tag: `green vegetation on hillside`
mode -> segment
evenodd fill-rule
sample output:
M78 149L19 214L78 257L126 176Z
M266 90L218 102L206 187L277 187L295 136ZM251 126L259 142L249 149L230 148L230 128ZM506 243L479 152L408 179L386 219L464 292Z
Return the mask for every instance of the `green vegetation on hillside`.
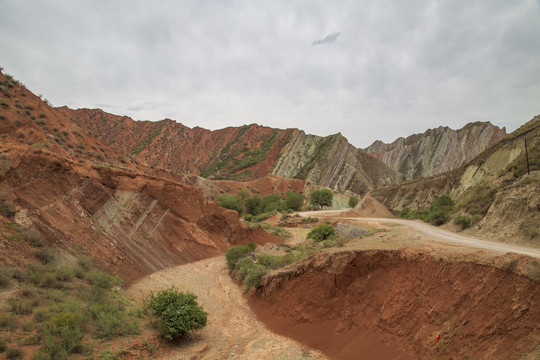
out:
M133 152L134 155L138 155L157 135L161 132L165 124L163 120L157 123L156 122L156 127L152 133L136 148Z
M328 223L326 223L312 229L308 234L306 238L308 239L312 239L318 242L326 240L331 239L336 235L334 227Z
M222 179L235 180L251 174L249 171L238 172L265 160L267 154L275 142L278 134L277 130L272 130L271 134L262 141L259 147L250 152L246 146L242 147L238 145L240 139L250 127L249 125L243 125L238 131L235 137L223 147L219 154L219 158L201 171L201 177L212 177L215 179ZM223 173L218 175L221 171Z
M400 218L411 219L420 219L438 226L443 224L447 222L450 218L452 214L455 207L455 203L450 197L446 195L442 195L434 199L429 209L422 210L418 211L412 211L407 209L403 209L400 214Z
M240 216L246 214L246 220L251 221L258 222L266 219L278 212L297 211L302 209L304 199L303 194L287 191L285 200L281 198L278 194L272 194L262 197L256 194L250 197L246 191L241 191L238 196L230 194L220 194L216 200L219 205L228 209L236 210Z
M122 283L121 279L99 270L93 269L89 258L80 257L76 265L69 265L59 262L50 249L39 248L43 264L30 263L25 270L4 267L0 269L0 281L5 287L16 281L19 290L8 300L10 310L0 315L0 339L4 339L6 349L23 349L27 346L39 345L39 349L34 359L67 359L76 354L91 355L93 346L99 341L105 341L121 336L139 334L139 314L134 306L115 289ZM17 336L12 335L17 331Z

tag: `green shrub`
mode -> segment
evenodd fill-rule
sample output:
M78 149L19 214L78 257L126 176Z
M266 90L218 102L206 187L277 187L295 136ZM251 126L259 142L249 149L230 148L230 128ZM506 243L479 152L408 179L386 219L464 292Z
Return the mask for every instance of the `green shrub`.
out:
M256 243L249 243L243 246L234 246L229 249L225 254L228 268L232 271L236 268L238 261L256 248Z
M68 351L64 348L62 342L58 341L53 337L48 337L44 339L41 347L34 358L34 360L67 360L69 357Z
M207 314L197 302L197 296L190 292L179 292L176 288L173 287L159 292L155 296L152 292L146 302L147 308L153 312L153 314L161 319L158 327L161 335L165 339L171 341L179 339L185 336L189 331L201 329L207 324Z
M333 194L331 190L327 189L322 189L318 190L315 190L310 193L310 203L314 206L320 208L324 207L325 206L332 206Z
M460 229L465 229L471 226L472 222L471 217L465 216L461 216L461 215L454 218L454 224L459 226L462 228Z
M436 210L431 212L428 215L425 220L426 221L434 225L439 226L445 223L449 220L451 214L447 211L439 209Z
M38 304L34 301L30 299L9 298L8 301L9 304L13 313L19 315L27 315L32 313L33 309L33 307Z
M23 232L23 239L31 245L31 246L36 247L42 247L44 243L44 236L38 230L34 229L30 229Z
M264 265L252 263L254 264L248 268L247 273L244 280L245 287L245 291L249 290L251 287L255 287L259 286L260 283L260 279L269 271L263 266Z
M348 206L352 208L353 208L358 204L359 200L359 198L354 196L352 197L350 197L348 201Z
M304 198L303 194L299 193L295 193L288 191L287 190L285 203L287 208L295 211L299 211L303 208Z
M235 210L240 214L243 212L241 201L239 197L229 194L220 194L217 199L217 203L221 206L228 209Z
M254 222L260 222L265 220L269 218L274 215L275 215L275 209L274 212L268 212L262 213L253 217L252 220Z
M93 267L93 263L91 258L86 256L78 256L77 259L77 263L83 270L88 271Z
M309 232L307 236L307 239L313 239L317 242L318 242L329 239L335 235L335 230L333 226L327 223L321 225L316 227Z
M48 338L54 337L61 348L65 350L68 354L81 352L82 348L81 341L84 334L84 327L83 318L80 313L72 312L61 312L54 314L42 324L41 333L43 337ZM50 343L45 342L43 348L48 349L49 345L53 349L58 349L59 347Z
M0 338L0 353L6 351L7 347L7 344L5 339L4 338Z
M22 323L21 326L22 331L27 332L28 332L32 331L33 327L33 323L31 321L27 320Z
M34 249L33 253L36 258L41 261L42 264L47 264L52 263L55 259L55 255L51 248L39 248L38 249Z
M253 221L253 215L249 214L246 214L244 218L245 221L249 222Z
M74 276L74 271L72 267L65 265L60 265L55 268L56 279L59 281L70 281Z
M39 308L34 310L33 317L34 321L38 323L42 323L43 322L49 318L49 313L47 309L45 308Z
M14 208L11 203L7 202L8 201L4 201L0 203L0 212L5 216L9 218L13 217L15 215L15 211Z
M95 285L101 288L106 289L110 289L116 286L120 286L123 281L119 278L103 271L95 270L96 271L91 271L86 274L85 278L90 284Z
M16 330L18 327L18 321L16 316L12 314L6 313L2 314L0 314L0 328L5 330L12 331Z
M0 288L3 288L8 287L11 281L11 270L5 267L0 267Z
M6 350L6 358L9 359L18 359L22 357L24 353L21 348L10 348Z

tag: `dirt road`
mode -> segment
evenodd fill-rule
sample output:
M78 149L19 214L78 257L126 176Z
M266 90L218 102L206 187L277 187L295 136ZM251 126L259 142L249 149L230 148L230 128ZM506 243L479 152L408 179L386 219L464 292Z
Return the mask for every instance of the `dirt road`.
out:
M274 334L258 321L242 295L242 289L235 284L228 275L224 257L221 256L168 269L154 273L131 287L128 291L128 296L138 299L144 298L152 291L157 291L174 285L182 291L191 291L199 297L198 301L209 314L207 327L194 336L192 340L180 345L175 345L160 351L159 358L168 360L177 359L247 359L268 359L295 360L304 358L315 359L326 359L316 351L309 350L293 340Z
M366 222L371 222L394 223L408 226L427 235L434 240L445 242L449 242L472 247L497 251L505 253L510 252L527 255L536 258L540 258L540 250L484 240L465 236L450 232L420 221L391 218L371 218L349 217L342 217L336 216L343 211L337 210L331 210L327 211L303 212L299 215L304 216L324 217L325 215L330 216L334 219L352 220Z

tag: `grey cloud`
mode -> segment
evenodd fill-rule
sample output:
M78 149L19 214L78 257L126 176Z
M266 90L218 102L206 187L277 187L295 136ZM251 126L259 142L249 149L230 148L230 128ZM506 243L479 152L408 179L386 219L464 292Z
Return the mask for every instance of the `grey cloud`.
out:
M334 32L326 36L322 39L315 40L311 45L314 46L324 44L334 43L341 34L340 32Z
M454 0L394 2L341 0L331 2L312 0L309 4L279 0L270 2L230 1L162 0L158 5L142 0L119 0L111 2L52 0L46 2L6 0L0 13L0 65L35 92L44 94L54 105L71 104L77 107L97 107L107 103L109 111L139 119L158 120L168 117L190 126L200 126L212 129L254 122L275 127L298 127L309 133L324 135L341 132L355 145L364 147L377 138L386 141L441 125L459 127L470 121L486 119L513 129L540 112L540 21L540 8L536 1L458 2ZM316 33L330 34L313 42ZM335 44L331 52L322 44Z

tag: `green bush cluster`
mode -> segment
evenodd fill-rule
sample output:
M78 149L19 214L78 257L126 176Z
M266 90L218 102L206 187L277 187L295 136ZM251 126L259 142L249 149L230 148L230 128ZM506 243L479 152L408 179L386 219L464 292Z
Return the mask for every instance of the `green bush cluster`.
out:
M447 222L450 218L453 212L455 207L455 203L448 195L443 195L435 198L432 202L429 209L427 210L412 211L405 208L401 211L400 216L401 218L410 219L420 219L438 226L443 224Z
M335 237L336 233L334 228L331 224L327 223L326 223L312 229L307 235L307 239L312 239L318 242L331 239Z
M333 194L331 190L327 189L322 189L318 190L313 190L310 194L310 201L311 205L315 207L322 208L326 206L332 206Z
M461 227L461 229L465 229L470 227L472 224L472 222L471 217L461 215L454 218L454 224Z
M352 197L350 197L348 201L348 206L352 208L353 208L358 204L359 200L359 198L354 196Z
M156 316L160 318L158 325L159 330L162 336L167 340L172 341L177 340L185 336L189 331L201 329L207 324L207 314L197 302L197 296L190 292L179 292L176 288L172 287L161 291L156 294L152 293L147 300L146 306Z
M257 244L253 243L249 243L242 246L234 246L229 249L225 254L227 265L230 271L234 270L239 260L255 250Z
M260 222L276 214L277 211L284 212L301 210L303 204L304 198L302 194L292 192L288 191L284 200L277 194L272 194L262 197L256 193L250 197L246 191L241 190L238 196L230 194L223 194L219 195L216 201L221 206L232 210L236 210L240 216L246 214L246 221Z

